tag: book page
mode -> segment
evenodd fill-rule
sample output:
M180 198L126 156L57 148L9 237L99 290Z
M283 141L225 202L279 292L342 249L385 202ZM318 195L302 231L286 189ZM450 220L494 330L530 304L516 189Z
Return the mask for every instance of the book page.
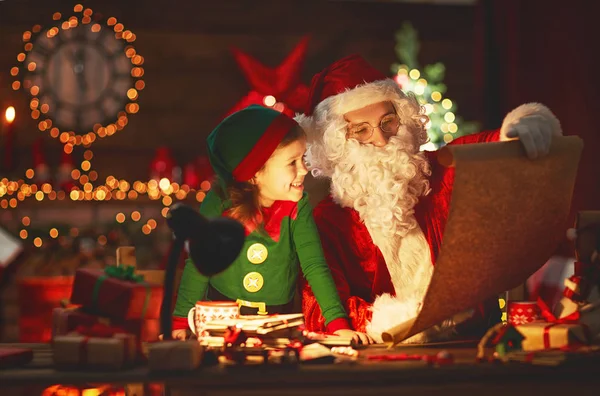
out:
M521 284L547 261L566 234L572 194L583 144L579 137L555 137L549 155L536 161L528 159L519 141L447 146L440 151L439 160L444 166L455 166L455 178L451 206L442 244L429 287L418 316L383 333L384 342L397 343L474 306L487 299Z
M22 242L13 236L1 227L0 228L0 267L4 268L8 266L18 255L22 250Z

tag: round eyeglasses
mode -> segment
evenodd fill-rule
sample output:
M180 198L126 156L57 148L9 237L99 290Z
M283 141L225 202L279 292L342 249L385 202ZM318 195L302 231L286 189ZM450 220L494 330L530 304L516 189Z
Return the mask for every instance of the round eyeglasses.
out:
M395 113L391 113L384 116L381 120L378 126L373 127L373 126L366 122L354 125L348 127L346 135L347 139L355 139L360 142L364 142L368 140L372 137L375 128L379 128L383 133L389 135L396 134L399 128L400 124L399 116Z

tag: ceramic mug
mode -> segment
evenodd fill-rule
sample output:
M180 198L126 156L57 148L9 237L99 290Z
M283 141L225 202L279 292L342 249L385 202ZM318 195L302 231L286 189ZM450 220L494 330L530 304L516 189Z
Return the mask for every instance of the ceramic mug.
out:
M215 320L230 319L234 319L239 317L239 305L234 301L198 301L190 310L188 314L188 323L189 327L199 340L206 335L204 331L207 322Z
M507 307L507 317L508 321L511 325L516 326L527 323L542 319L541 314L539 307L536 302L532 301L509 301Z

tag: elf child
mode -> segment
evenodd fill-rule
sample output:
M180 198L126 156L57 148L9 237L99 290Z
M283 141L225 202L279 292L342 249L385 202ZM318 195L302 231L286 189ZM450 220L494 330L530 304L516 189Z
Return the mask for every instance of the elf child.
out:
M219 274L209 277L200 274L192 262L187 261L181 281L173 319L173 339L186 338L188 312L198 300L233 300L238 302L241 314L257 314L257 307L266 306L266 313L290 313L300 269L313 290L325 319L328 332L353 338L364 343L370 342L366 335L352 331L324 257L308 198L303 185L304 177L308 172L303 159L306 148L306 140L304 132L295 121L286 115L269 108L253 105L231 115L219 124L208 137L209 160L217 176L217 183L207 195L200 208L201 214L207 217L228 216L241 222L246 227L246 239L241 253L229 268Z

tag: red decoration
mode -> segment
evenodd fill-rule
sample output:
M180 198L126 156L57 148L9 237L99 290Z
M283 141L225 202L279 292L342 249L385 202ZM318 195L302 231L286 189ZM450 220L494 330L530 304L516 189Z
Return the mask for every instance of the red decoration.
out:
M46 183L51 183L50 169L45 156L42 138L38 138L33 144L32 150L33 160L34 179L38 187Z
M162 179L162 178L166 178L171 181L174 181L175 176L176 176L174 172L175 168L175 162L172 157L170 149L166 147L159 147L156 151L155 157L151 162L149 171L150 173L150 179L158 181Z
M57 171L56 178L57 187L68 193L75 187L71 174L74 168L74 165L71 153L67 153L63 149L61 155L61 160Z
M210 164L208 157L204 156L199 156L193 161L185 165L183 173L183 183L187 185L193 189L200 189L201 183L205 181L211 182L214 177L214 172Z
M305 36L279 66L271 69L249 55L236 48L231 48L235 59L250 85L251 91L237 103L226 115L242 109L252 104L258 104L267 107L272 107L291 116L296 112L303 111L308 97L308 87L300 81L300 71L305 59L308 40Z

